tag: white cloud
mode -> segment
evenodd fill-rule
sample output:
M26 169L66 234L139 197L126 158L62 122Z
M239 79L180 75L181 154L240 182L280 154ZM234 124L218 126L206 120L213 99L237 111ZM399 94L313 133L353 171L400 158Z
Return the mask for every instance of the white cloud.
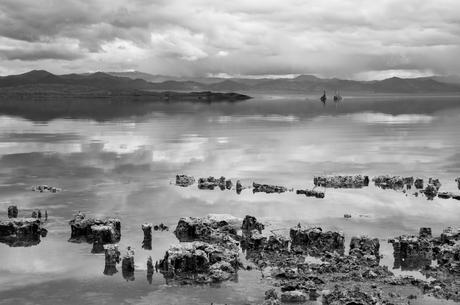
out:
M203 49L205 42L205 36L200 33L193 33L183 28L177 28L159 32L152 32L151 35L152 50L159 55L172 55L178 58L190 61L194 61L202 58L206 58L208 55Z
M266 75L311 73L324 76L361 77L400 75L459 74L460 63L456 58L460 51L459 0L408 0L403 2L396 0L371 1L361 0L310 0L306 1L246 0L227 1L197 0L144 1L100 0L92 1L66 0L45 4L29 0L5 0L0 3L0 51L12 44L24 44L33 51L43 50L34 54L26 53L19 56L6 52L0 60L0 71L22 71L39 67L56 72L120 69L141 69L147 72L166 74L200 75L226 73L233 75ZM71 53L62 51L70 47ZM121 52L120 44L127 48Z

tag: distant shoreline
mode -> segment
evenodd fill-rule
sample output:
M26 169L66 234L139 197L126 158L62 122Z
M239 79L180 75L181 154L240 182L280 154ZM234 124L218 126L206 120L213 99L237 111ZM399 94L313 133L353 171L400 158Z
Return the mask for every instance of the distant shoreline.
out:
M141 100L146 102L173 101L209 102L230 101L241 101L250 99L250 96L233 92L219 92L203 91L189 92L167 91L135 90L106 90L82 86L55 85L51 84L47 85L32 85L8 87L0 88L0 101L5 99L26 100L63 99L126 99Z

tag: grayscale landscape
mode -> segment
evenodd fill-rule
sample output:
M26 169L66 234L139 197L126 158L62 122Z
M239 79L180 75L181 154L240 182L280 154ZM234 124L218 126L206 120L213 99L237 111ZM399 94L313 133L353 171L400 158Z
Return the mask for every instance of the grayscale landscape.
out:
M1 0L0 5L0 259L0 305L33 304L129 304L380 305L447 305L460 303L460 60L459 3L447 0L378 1L212 1L206 0L136 1L53 1Z

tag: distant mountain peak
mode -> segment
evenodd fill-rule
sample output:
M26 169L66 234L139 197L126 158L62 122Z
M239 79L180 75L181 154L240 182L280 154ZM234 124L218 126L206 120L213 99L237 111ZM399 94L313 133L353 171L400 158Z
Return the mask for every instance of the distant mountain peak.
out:
M321 79L313 75L300 75L296 77L295 76L294 80L299 81L314 81L319 80Z
M49 76L53 76L55 75L45 70L31 70L31 71L21 74L21 76L43 76L41 77Z

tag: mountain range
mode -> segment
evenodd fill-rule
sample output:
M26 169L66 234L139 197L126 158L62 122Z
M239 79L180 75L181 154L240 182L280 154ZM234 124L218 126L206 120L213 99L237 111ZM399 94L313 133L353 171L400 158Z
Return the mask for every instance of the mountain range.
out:
M428 77L420 78L402 78L394 77L377 81L359 81L334 78L326 79L310 75L302 75L289 79L284 78L274 79L256 79L234 78L229 79L217 78L181 78L156 75L140 72L103 72L75 74L56 75L44 70L34 70L23 74L0 77L0 91L29 90L36 88L43 90L54 86L55 90L59 90L59 86L67 88L104 91L116 92L127 91L174 91L187 92L191 91L236 92L268 92L272 91L283 92L320 93L324 90L329 92L337 90L341 92L372 93L447 93L460 92L460 83L455 82L455 78Z

